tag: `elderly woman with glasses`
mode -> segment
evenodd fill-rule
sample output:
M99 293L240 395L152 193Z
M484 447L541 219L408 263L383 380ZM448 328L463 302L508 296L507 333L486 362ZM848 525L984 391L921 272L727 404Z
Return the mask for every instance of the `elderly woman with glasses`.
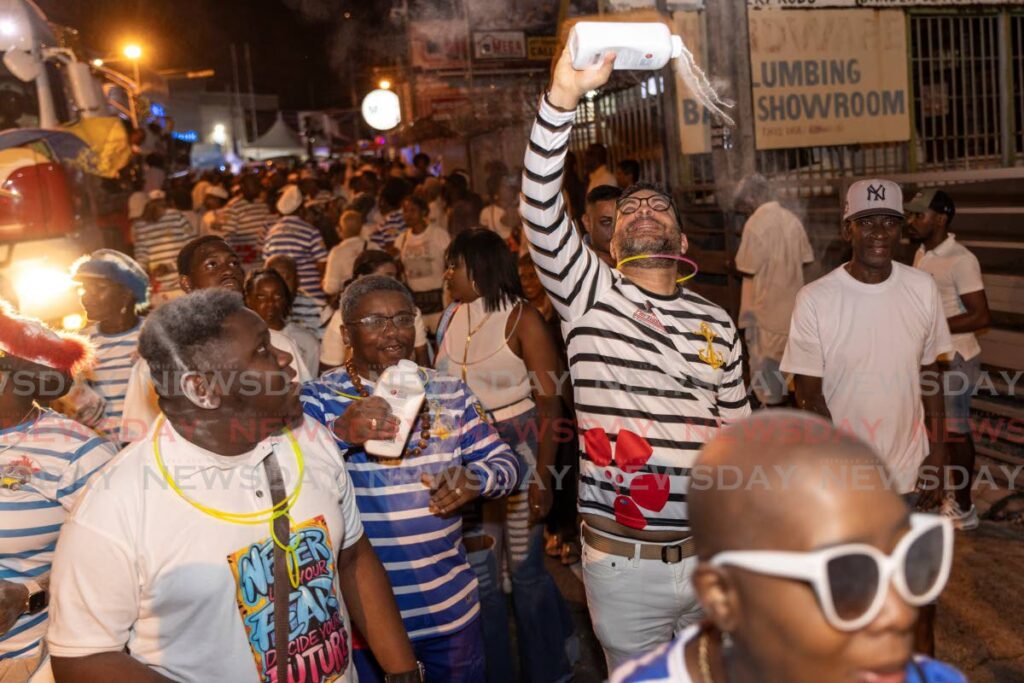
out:
M356 281L345 290L341 304L344 339L353 354L345 364L303 387L302 398L306 413L331 428L353 481L365 530L387 571L418 660L424 664L427 681L464 682L484 680L484 646L476 579L463 547L461 508L479 497L495 498L511 494L519 480L518 461L487 419L482 406L462 381L418 368L426 397L412 425L401 457L384 459L365 452L366 441L395 439L401 426L384 399L373 396L374 387L385 370L413 356L415 308L409 289L393 278L371 274ZM370 654L356 644L356 660L360 681L382 680L380 670Z
M612 683L634 683L672 680L681 683L858 681L876 683L959 683L967 680L952 667L914 653L914 626L919 609L937 599L949 577L953 553L952 521L941 516L913 513L889 485L886 467L866 444L819 417L793 411L771 410L732 425L707 444L694 467L689 497L694 543L699 562L692 580L706 619L685 629L674 641L622 666L611 677ZM629 561L602 552L600 561L611 571Z

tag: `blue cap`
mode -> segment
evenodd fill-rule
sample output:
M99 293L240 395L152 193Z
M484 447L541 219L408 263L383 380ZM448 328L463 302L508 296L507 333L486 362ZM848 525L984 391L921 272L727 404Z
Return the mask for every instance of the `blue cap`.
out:
M143 306L149 303L149 278L145 270L133 259L124 253L110 249L99 249L88 256L82 257L71 267L71 275L73 280L80 281L84 278L95 277L105 278L123 285L133 294L137 306Z

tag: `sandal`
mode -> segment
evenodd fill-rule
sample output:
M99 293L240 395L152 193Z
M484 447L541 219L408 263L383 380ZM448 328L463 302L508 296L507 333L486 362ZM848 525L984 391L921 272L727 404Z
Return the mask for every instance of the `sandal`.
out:
M561 556L561 548L562 544L559 534L550 534L545 532L546 539L544 552L548 557L557 558Z

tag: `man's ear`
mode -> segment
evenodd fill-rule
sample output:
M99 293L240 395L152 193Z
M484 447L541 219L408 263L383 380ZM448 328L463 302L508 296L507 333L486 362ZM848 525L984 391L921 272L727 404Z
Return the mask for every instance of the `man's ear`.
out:
M697 567L691 580L705 614L722 633L730 633L735 631L742 620L742 607L736 586L726 570L701 562Z
M843 222L840 233L841 239L845 242L852 243L852 222L848 220Z
M685 233L681 233L681 249L680 254L686 254L688 250L688 239Z
M185 275L179 275L179 284L181 288L186 294L192 292L193 288L189 276Z
M219 391L210 384L202 373L196 372L190 372L183 375L180 380L180 388L188 400L201 409L210 410L217 410L221 404L221 397Z
M590 217L585 211L581 218L581 221L584 227L585 232L590 235L591 229L591 222Z
M351 334L349 329L347 325L342 324L341 328L341 332L344 344L350 352L352 348Z

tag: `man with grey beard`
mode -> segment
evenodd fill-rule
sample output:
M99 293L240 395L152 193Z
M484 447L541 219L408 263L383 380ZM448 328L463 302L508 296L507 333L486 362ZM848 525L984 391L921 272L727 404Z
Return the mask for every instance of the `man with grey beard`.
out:
M690 579L696 565L686 502L690 470L701 447L715 435L722 423L749 415L736 328L723 309L679 285L677 266L687 246L676 204L666 191L647 183L635 183L618 198L610 249L613 268L582 243L566 211L561 194L564 162L576 106L584 93L605 85L613 67L609 58L600 68L576 71L566 51L557 62L549 91L542 97L526 154L521 211L536 270L563 322L580 432L579 510L583 520L583 574L591 617L611 670L628 658L656 647L702 616Z

